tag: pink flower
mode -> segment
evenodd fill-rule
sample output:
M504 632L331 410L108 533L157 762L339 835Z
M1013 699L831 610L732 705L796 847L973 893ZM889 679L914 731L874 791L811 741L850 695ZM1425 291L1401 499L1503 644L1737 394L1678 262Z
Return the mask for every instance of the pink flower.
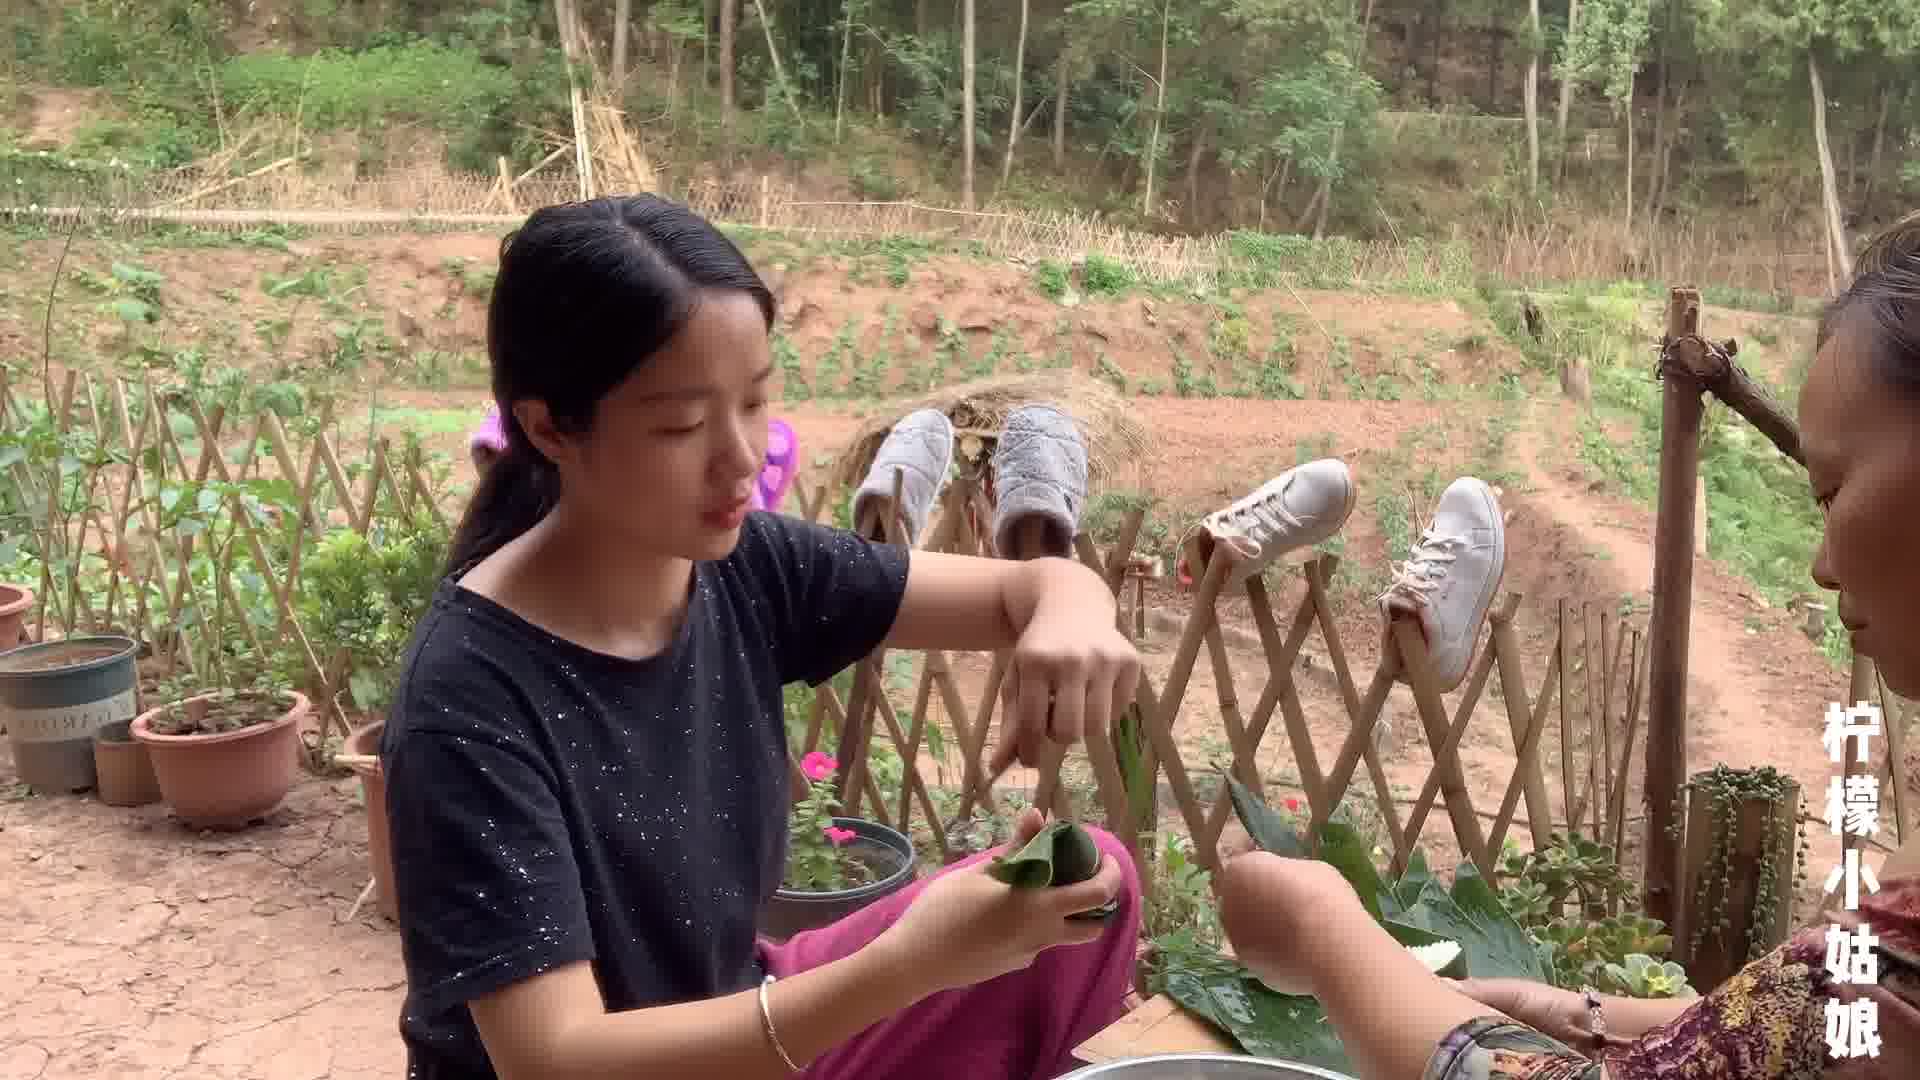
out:
M828 840L837 847L843 846L856 838L858 833L850 829L846 829L833 826L824 826L823 831Z
M1299 799L1290 797L1285 800L1285 806L1289 811L1298 812L1301 806Z
M801 770L810 782L818 782L826 779L834 774L838 767L837 759L821 751L813 751L804 756L801 763Z

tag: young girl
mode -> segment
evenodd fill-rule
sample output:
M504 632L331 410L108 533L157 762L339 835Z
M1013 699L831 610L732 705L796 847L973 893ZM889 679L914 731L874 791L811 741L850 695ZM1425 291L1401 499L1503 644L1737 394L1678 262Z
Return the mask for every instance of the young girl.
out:
M413 639L382 748L408 991L400 1024L416 1079L726 1076L730 1078L1045 1077L1068 1071L1071 1049L1123 1014L1139 924L1137 876L1113 837L1096 834L1106 854L1097 877L1077 886L1021 891L995 881L979 856L842 922L774 948L756 940L757 913L783 877L789 788L780 691L793 680L817 685L876 648L1012 649L1014 690L994 762L1035 762L1132 698L1139 658L1115 626L1115 601L1098 575L1069 559L985 560L895 548L749 507L767 449L773 298L733 243L686 208L644 195L542 208L503 244L487 334L505 449L486 471L455 538L447 577ZM1119 908L1103 925L1068 918L1112 900ZM1042 825L1030 810L1014 834L1021 844Z

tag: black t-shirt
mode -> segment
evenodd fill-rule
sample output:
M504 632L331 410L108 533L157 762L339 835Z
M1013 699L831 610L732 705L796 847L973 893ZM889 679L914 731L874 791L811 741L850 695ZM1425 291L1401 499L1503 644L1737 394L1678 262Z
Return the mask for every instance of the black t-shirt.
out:
M401 1022L412 1078L435 1080L495 1078L465 1003L569 962L590 960L610 1012L713 997L750 988L760 976L755 949L756 914L784 876L790 791L781 689L795 681L818 685L878 646L893 625L905 587L908 552L772 513L752 513L731 556L697 566L684 621L672 644L652 659L627 661L557 638L450 580L442 583L412 642L381 747L408 989Z

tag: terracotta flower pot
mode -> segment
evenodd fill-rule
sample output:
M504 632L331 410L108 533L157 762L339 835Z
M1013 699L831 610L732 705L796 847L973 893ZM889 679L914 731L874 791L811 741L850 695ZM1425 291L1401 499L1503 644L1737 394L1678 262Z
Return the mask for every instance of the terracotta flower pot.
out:
M147 747L162 795L177 818L194 828L225 829L242 828L277 808L298 777L300 748L299 727L312 706L303 694L289 691L282 694L291 706L276 719L216 734L165 735L151 730L154 720L172 708L205 708L206 704L225 695L216 691L141 714L132 723L132 736Z
M35 595L31 590L23 586L11 584L0 584L0 652L12 649L20 643L24 634L26 619L33 606Z
M147 746L131 738L130 722L123 721L102 728L94 733L92 744L96 775L96 793L104 804L122 807L139 807L158 802L162 796Z
M350 766L361 781L367 819L369 851L377 909L389 918L397 920L397 906L394 889L394 877L386 808L384 775L378 759L379 745L384 728L384 719L355 730L344 743L343 752L356 758L371 758L371 765L356 760Z

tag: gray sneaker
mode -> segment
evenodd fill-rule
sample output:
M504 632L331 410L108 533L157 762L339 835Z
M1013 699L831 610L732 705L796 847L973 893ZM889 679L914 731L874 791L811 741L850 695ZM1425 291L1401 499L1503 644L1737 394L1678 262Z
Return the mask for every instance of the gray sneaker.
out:
M896 469L902 472L901 505L895 508L904 528L909 547L916 542L949 475L954 449L954 433L950 419L938 409L917 410L897 422L879 448L865 478L853 496L852 517L856 529L861 527L866 509L877 501L882 503L893 498Z
M1482 627L1504 574L1505 537L1502 511L1491 488L1480 479L1465 477L1455 480L1441 496L1432 519L1388 590L1378 599L1384 616L1390 621L1396 612L1411 614L1418 618L1428 646L1431 666L1443 692L1451 691L1463 681L1474 656ZM1409 682L1404 670L1398 681Z
M1339 459L1328 458L1305 463L1277 476L1243 498L1203 519L1182 539L1179 574L1182 584L1198 583L1215 551L1224 548L1233 560L1224 583L1228 586L1239 584L1260 573L1284 553L1321 543L1337 534L1351 514L1358 497L1349 467ZM1191 562L1197 548L1198 564Z
M1012 550L1015 529L1024 521L1035 517L1045 524L1047 554L1071 557L1079 520L1087 495L1089 469L1087 449L1075 423L1067 413L1052 405L1032 405L1019 407L1008 416L993 452L994 515L992 533L995 550L1006 558Z

